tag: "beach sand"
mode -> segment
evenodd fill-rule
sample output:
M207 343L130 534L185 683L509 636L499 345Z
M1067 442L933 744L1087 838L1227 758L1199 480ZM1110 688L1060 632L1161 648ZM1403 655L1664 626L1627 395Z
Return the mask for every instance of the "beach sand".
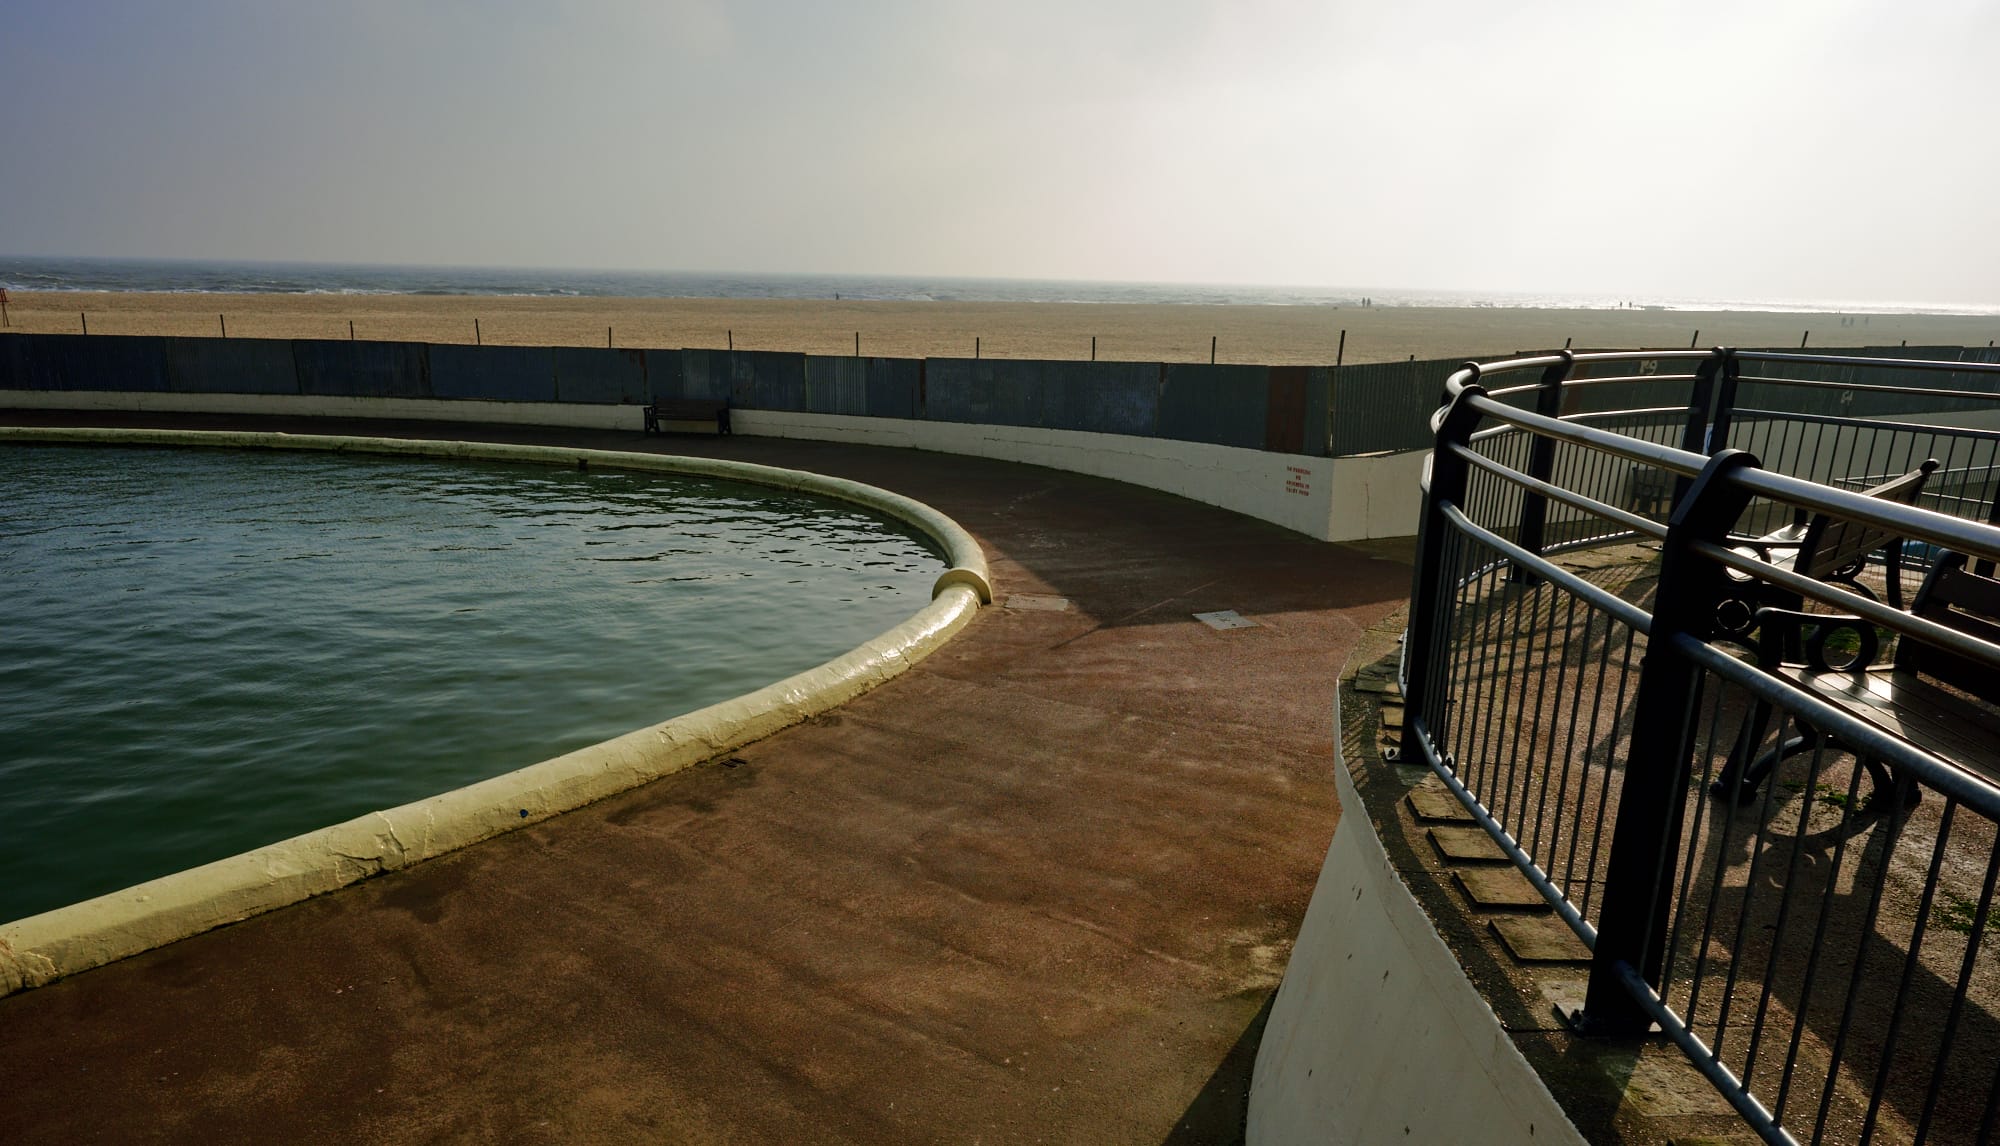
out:
M216 335L276 338L349 338L403 341L547 345L724 348L853 354L857 331L864 356L969 357L975 353L994 358L1089 359L1093 351L1104 360L1207 362L1212 336L1220 363L1333 364L1344 329L1346 363L1497 355L1555 348L1685 348L1698 334L1700 346L1796 347L1807 331L1811 346L1986 345L2000 336L2000 316L1874 315L1680 311L852 301L745 299L548 298L474 296L17 292L8 299L9 331L58 333L121 335Z

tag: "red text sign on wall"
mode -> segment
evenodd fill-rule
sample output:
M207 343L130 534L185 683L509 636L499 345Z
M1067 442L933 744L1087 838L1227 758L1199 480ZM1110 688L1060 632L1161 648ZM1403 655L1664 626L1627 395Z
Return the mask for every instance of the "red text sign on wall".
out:
M1289 493L1308 496L1311 494L1311 482L1312 472L1309 468L1297 466L1286 466L1285 490Z

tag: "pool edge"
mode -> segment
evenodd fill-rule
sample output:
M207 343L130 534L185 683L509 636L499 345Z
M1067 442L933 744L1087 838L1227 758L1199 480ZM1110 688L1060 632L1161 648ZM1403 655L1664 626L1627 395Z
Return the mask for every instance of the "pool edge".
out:
M819 714L900 674L951 639L991 597L988 567L976 540L953 520L922 502L859 482L751 463L635 452L456 441L224 431L0 427L0 443L144 445L245 449L294 449L614 468L722 478L814 493L870 508L917 528L944 549L948 566L933 585L933 599L913 616L839 657L741 696L436 796L379 811L71 905L0 924L0 996L15 993L414 864L589 804L708 760Z

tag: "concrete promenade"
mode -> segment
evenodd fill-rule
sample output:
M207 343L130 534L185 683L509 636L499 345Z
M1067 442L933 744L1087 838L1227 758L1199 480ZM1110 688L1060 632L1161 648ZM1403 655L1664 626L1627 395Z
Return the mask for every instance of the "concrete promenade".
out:
M1164 494L1059 471L938 454L817 443L441 425L106 415L91 423L486 438L723 456L855 478L930 502L975 534L992 564L996 603L945 649L870 695L713 763L462 852L0 1001L0 1142L114 1141L1210 1142L1238 1135L1261 1010L1278 982L1335 824L1331 711L1339 670L1360 632L1406 597L1409 567ZM1190 614L1235 608L1260 627L1216 632ZM1018 596L1067 597L1068 611L1006 606ZM6 422L61 423L63 415L8 411Z

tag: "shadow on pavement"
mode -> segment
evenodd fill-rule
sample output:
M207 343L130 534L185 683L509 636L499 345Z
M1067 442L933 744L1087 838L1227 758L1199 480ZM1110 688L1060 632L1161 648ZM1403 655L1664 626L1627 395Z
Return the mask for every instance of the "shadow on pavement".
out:
M1244 1142L1250 1084L1257 1049L1270 1014L1276 994L1275 988L1203 1087L1176 1121L1175 1127L1163 1141L1163 1146L1230 1146Z

